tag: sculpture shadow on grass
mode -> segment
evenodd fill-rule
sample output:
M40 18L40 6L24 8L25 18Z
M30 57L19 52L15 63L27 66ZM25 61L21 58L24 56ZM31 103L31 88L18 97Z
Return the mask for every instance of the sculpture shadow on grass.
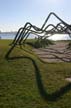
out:
M21 56L19 57L11 57L5 58L8 60L13 61L11 60L23 59L27 59L31 60L35 69L35 75L37 84L38 90L42 98L47 101L51 101L54 102L59 100L63 95L71 90L71 83L69 83L66 85L60 88L58 88L60 89L50 94L48 93L44 87L44 84L43 84L40 72L40 70L35 60L30 57L25 56Z
M48 56L48 59L57 59L63 62L71 62L71 54L67 52L66 51L64 52L64 51L61 52L61 51L58 51L59 50L53 49L53 48L48 48L46 51L45 49L39 49L39 51L47 52L48 55L52 55L53 57L50 57ZM65 54L67 54L66 56ZM62 55L62 57L60 55ZM63 57L65 55L65 57ZM71 51L70 52L71 52ZM53 58L54 57L54 58Z

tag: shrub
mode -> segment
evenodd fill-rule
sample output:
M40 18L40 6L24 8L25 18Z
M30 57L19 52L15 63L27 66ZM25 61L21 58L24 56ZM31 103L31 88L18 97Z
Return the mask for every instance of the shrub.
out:
M38 39L35 41L28 42L26 43L36 48L44 48L51 44L52 45L53 45L53 41L49 40L45 38L44 39L40 38L41 39Z

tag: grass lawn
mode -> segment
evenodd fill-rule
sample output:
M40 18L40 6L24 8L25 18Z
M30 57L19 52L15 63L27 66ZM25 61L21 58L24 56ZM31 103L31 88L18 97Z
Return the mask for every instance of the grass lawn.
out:
M28 46L27 45L23 47L23 49L18 48L20 47L16 47L13 51L10 56L15 58L8 60L7 60L4 58L10 46L8 44L12 42L9 40L0 40L0 108L71 108L71 83L70 83L66 81L65 80L66 77L71 77L71 63L45 63L40 60L37 56L37 55L32 52L32 48Z

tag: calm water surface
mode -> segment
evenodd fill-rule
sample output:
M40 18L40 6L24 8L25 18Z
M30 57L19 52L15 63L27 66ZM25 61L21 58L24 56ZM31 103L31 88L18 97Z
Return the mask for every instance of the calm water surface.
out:
M71 40L71 38L67 35L65 35L61 34L63 35L59 34L61 35L57 34L55 35L54 35L50 37L49 38L49 39L56 40ZM0 33L0 38L3 39L14 39L16 35L16 33ZM30 35L29 38L35 38L35 36L34 35Z

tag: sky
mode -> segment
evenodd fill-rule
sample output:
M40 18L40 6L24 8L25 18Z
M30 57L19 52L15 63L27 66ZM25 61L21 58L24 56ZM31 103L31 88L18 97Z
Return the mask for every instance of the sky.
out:
M70 24L71 22L71 12L70 14L71 6L71 0L0 0L0 30L3 31L17 31L19 28L24 26L26 22L29 22L36 26L41 27L49 13L52 12L54 12L65 21ZM56 19L52 18L51 22L52 24L55 20Z

